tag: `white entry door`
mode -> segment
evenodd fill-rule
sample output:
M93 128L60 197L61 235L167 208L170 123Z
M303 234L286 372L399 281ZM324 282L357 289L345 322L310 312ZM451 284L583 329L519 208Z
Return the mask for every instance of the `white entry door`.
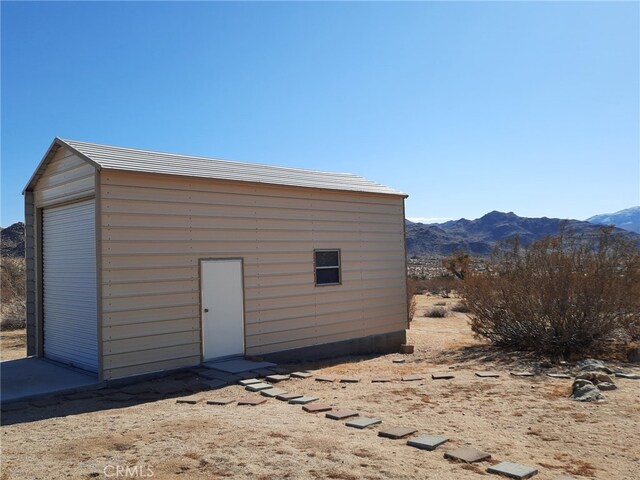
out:
M202 303L203 355L205 361L218 358L244 354L244 322L242 260L238 259L222 259L218 260L203 260L201 264L201 299Z

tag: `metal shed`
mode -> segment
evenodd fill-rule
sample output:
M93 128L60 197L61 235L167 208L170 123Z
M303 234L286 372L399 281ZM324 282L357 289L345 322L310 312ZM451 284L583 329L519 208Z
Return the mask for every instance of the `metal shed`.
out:
M28 355L42 356L95 373L101 381L197 365L204 361L243 355L258 356L277 361L396 350L404 340L407 326L406 265L404 234L404 193L351 174L322 172L165 153L55 139L24 190L26 215Z

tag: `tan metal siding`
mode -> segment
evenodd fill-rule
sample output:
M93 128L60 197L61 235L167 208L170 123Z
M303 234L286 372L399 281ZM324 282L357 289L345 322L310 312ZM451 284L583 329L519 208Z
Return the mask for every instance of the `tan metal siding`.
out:
M244 258L246 354L255 355L406 329L405 296L403 196L331 191L103 170L100 175L102 260L104 379L113 378L197 364L200 360L199 258ZM313 252L314 248L341 248L343 285L314 287Z
M84 160L61 147L57 152L34 187L34 198L35 206L39 208L92 196L95 191L95 168Z
M26 312L27 334L27 356L37 355L38 351L38 343L36 301L36 283L37 279L36 270L37 266L36 257L36 238L34 198L33 192L27 191L25 194L25 246L26 268Z

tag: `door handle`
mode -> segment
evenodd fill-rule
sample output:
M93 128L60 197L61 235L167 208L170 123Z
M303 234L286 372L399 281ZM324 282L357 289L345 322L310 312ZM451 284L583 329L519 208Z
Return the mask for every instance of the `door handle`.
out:
M205 313L209 312L209 310L210 309L206 308L204 310Z

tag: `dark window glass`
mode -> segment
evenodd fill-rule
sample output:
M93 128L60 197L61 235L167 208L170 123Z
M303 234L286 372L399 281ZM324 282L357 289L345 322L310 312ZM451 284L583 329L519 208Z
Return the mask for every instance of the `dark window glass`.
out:
M315 263L316 267L339 267L339 255L338 251L315 251L316 257Z
M317 285L341 284L340 259L340 250L319 250L314 252L316 286Z
M340 283L340 276L338 268L328 268L324 269L316 269L316 284L335 284Z

